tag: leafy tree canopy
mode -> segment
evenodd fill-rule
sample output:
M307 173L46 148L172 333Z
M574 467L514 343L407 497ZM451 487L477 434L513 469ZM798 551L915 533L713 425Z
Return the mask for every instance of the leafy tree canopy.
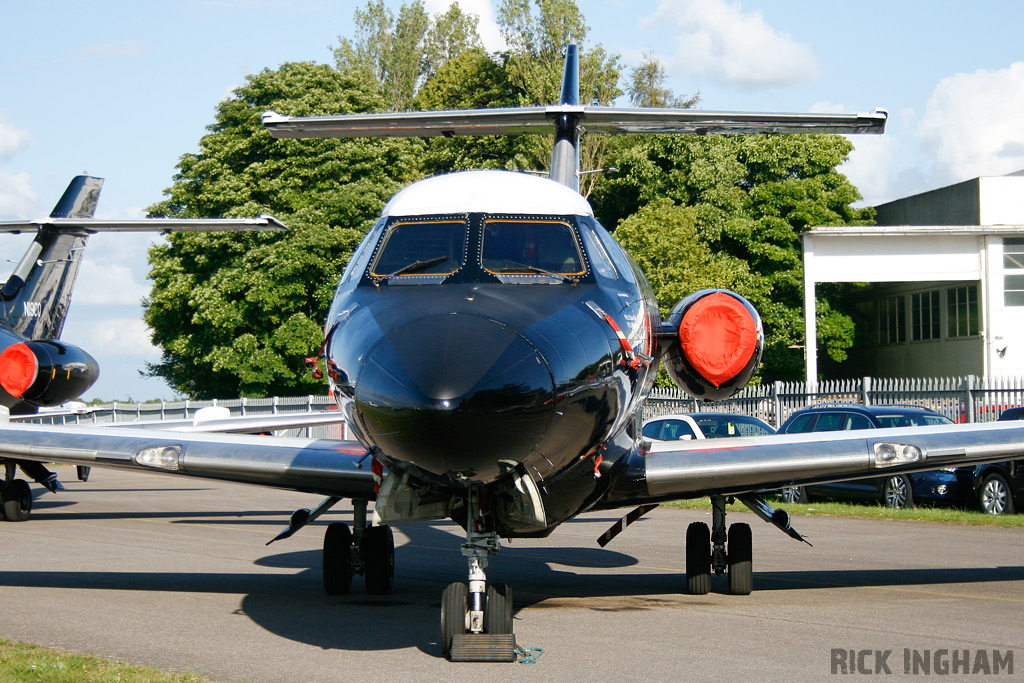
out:
M357 79L326 66L294 62L250 77L232 98L219 103L210 133L201 139L199 153L183 155L167 199L149 208L150 216L250 216L268 212L287 221L288 233L174 233L165 244L151 248L153 289L144 304L146 322L154 331L154 343L163 350L161 361L148 369L150 374L164 378L173 389L194 398L304 393L323 390L304 368L302 359L318 346L323 321L338 278L350 254L388 198L402 186L417 177L418 140L273 140L260 123L260 114L269 108L292 116L382 110L384 103L374 89Z
M509 47L506 53L488 55L482 49L474 18L453 5L446 13L429 17L421 0L403 5L395 16L380 0L371 0L355 14L355 37L339 39L334 67L294 62L249 77L230 99L221 102L197 152L183 155L165 200L151 207L149 215L181 217L275 215L292 229L287 233L175 234L149 252L154 286L145 304L145 317L163 357L147 369L182 394L197 398L322 392L322 384L311 379L302 361L322 343L322 324L337 280L353 249L393 192L422 175L464 168L544 169L550 157L550 139L540 136L438 139L273 140L260 124L260 113L269 108L288 115L323 115L413 108L446 109L544 104L556 101L568 39L581 43L583 100L608 104L621 94L619 57L584 44L589 29L574 0L502 0L497 20ZM870 222L870 211L849 208L858 192L836 169L852 148L843 137L593 136L581 153L584 170L614 164L621 173L587 175L585 188L601 218L643 266L665 312L686 293L709 286L731 287L750 298L763 314L769 338L763 375L766 379L799 377L803 355L789 347L802 343L801 258L798 235L805 226ZM664 85L664 71L655 57L648 55L630 74L626 88L635 105L691 106L697 99L677 98ZM824 287L818 311L819 344L838 361L852 341L852 324L830 289Z

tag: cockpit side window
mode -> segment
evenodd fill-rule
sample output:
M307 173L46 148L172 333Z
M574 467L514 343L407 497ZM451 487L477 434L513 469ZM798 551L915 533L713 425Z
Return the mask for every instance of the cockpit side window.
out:
M465 221L442 220L413 220L393 223L388 229L369 271L370 277L431 276L444 276L453 274L463 266L465 260L468 225Z
M603 277L612 280L617 279L618 276L614 266L604 246L596 236L593 228L588 223L580 221L579 228L589 255L590 261L595 271Z
M554 220L490 219L485 222L483 233L481 266L488 272L497 275L532 275L550 273L566 276L581 276L585 274L584 262L573 229L567 222Z

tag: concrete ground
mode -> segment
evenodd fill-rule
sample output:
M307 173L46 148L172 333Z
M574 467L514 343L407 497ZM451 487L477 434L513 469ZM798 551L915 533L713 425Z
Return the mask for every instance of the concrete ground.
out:
M1002 667L999 679L1024 677L1024 530L846 519L796 518L795 525L815 546L800 544L746 513L730 513L729 522L750 522L754 532L754 594L744 597L727 595L725 577L715 579L709 596L682 595L683 535L689 521L710 519L710 513L659 508L600 550L595 540L619 515L597 512L565 525L547 539L507 541L488 569L491 581L511 584L515 597L515 634L520 646L545 650L534 664L452 664L441 658L438 640L440 595L447 582L466 579L460 529L451 523L406 525L396 532L396 589L390 596L367 596L358 577L349 596L327 597L320 586L321 523L267 547L294 509L317 504L313 496L168 476L95 469L89 483L74 482L73 469L59 468L69 491L38 496L29 522L0 524L0 589L5 607L0 618L0 637L180 671L192 669L217 680L289 681L388 680L679 680L817 681L829 678L841 659L886 680L924 677L923 658L935 669L969 655L973 671L979 656L1013 653L1013 677ZM320 523L352 519L347 507L320 519ZM912 673L904 675L905 650Z

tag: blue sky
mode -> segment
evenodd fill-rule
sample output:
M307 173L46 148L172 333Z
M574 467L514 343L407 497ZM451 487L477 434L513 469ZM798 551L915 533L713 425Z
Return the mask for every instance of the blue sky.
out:
M871 205L981 175L1000 175L1024 168L1024 59L1018 49L1024 4L988 0L912 2L863 0L854 4L801 0L580 0L579 4L591 29L583 48L598 43L634 66L646 50L662 59L676 94L701 93L703 109L864 112L880 106L891 113L886 136L853 139L858 148L844 170ZM47 2L8 4L2 11L6 28L0 54L0 220L46 215L72 176L85 170L106 180L97 215L112 218L138 217L170 186L179 156L195 151L218 102L250 74L291 60L330 63L339 36L352 36L352 11L365 2L313 0L189 0L141 2L51 0ZM152 237L110 234L91 237L64 338L94 353L104 370L87 398L173 398L173 392L158 380L139 378L138 371L160 353L150 345L138 302L148 292L146 248ZM499 0L461 0L462 9L480 15L480 29L489 50L503 47L494 20ZM20 258L24 237L0 236L5 260ZM425 0L431 13L445 10L451 0ZM397 10L402 0L387 3Z

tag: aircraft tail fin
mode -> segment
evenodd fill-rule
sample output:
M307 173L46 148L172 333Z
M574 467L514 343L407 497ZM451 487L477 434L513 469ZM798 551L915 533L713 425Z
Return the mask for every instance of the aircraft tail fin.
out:
M31 340L59 338L64 324L74 284L81 262L83 250L89 233L79 227L59 227L51 225L42 225L21 259L0 290L0 324ZM90 219L95 211L104 179L83 175L74 178L50 214L51 218Z

